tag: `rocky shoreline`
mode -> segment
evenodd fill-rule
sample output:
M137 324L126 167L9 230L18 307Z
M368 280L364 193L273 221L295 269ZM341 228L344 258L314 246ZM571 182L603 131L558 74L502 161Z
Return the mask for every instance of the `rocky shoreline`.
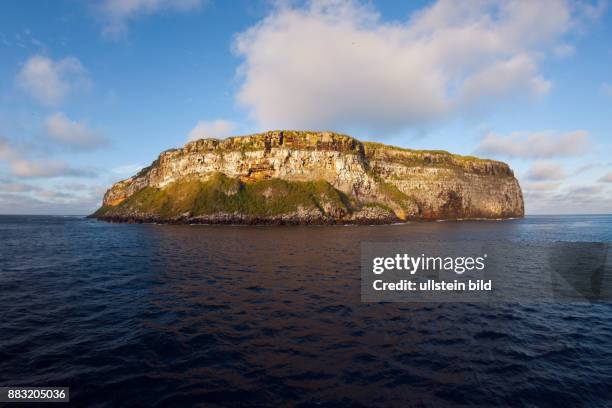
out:
M404 222L396 218L363 220L340 220L332 218L320 219L305 219L282 217L209 217L198 217L190 218L180 217L171 219L155 217L126 217L120 216L98 217L88 216L92 218L112 223L147 224L195 225L243 225L262 226L285 225L385 225Z
M391 213L376 209L366 209L353 214L349 217L339 218L323 214L315 210L307 211L299 211L287 214L282 214L271 216L256 216L237 213L219 213L195 216L186 214L170 218L147 214L113 215L97 216L93 214L87 217L115 223L144 223L167 224L200 224L223 225L352 225L359 225L390 224L403 222Z
M401 220L393 217L382 219L374 219L342 220L330 218L324 219L311 219L281 218L249 217L245 218L237 217L208 217L186 218L182 217L170 219L155 217L126 217L120 216L98 217L91 215L86 218L98 219L97 220L110 223L141 224L182 225L231 225L254 226L324 226L361 225L365 226L380 225L402 224L413 222L425 222L456 221L460 222L465 221L508 221L519 218L510 217L508 218L476 218L428 219L413 219Z

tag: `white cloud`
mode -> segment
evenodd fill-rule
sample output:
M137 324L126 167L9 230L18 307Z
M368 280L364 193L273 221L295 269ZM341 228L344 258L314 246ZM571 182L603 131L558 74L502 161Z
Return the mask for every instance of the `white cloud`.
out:
M55 190L42 190L38 192L37 193L38 196L46 199L59 200L57 199L62 200L68 198L74 198L75 194L68 192L61 191Z
M98 132L87 128L85 124L71 120L62 113L57 113L48 116L45 122L45 128L49 138L61 144L76 150L91 150L103 146L108 141Z
M517 158L545 158L575 156L582 154L589 150L590 146L588 139L588 132L581 130L563 133L555 133L550 131L536 132L514 132L506 136L489 133L482 138L476 152L480 154L490 154L498 156Z
M526 211L531 214L570 214L593 213L610 213L612 210L612 190L606 190L602 185L572 185L564 188L560 192L550 191L525 191L524 195L526 207Z
M59 104L68 93L89 88L91 83L84 68L78 59L73 57L69 57L59 60L53 60L47 57L36 55L29 58L23 66L17 76L17 84L24 90L40 102L46 105L53 106Z
M578 175L587 172L591 171L597 168L603 167L606 165L605 164L597 162L590 162L580 166L574 171L574 175Z
M38 186L30 185L31 184L17 183L1 183L0 186L0 191L5 192L17 193L18 192L27 192L36 191L40 189Z
M66 177L96 177L95 171L84 169L74 168L61 161L29 159L23 152L16 149L10 145L8 140L4 138L0 138L0 160L6 161L10 170L11 175L22 178L41 178Z
M556 190L560 185L560 183L556 182L535 182L533 183L522 183L522 188L526 191L532 192L533 191L539 192L542 191L549 191Z
M565 44L560 44L554 47L553 50L554 55L558 58L566 58L574 55L575 51L575 47L573 45L564 43Z
M600 182L611 183L612 183L612 171L607 173L597 180Z
M79 191L87 191L87 190L91 191L98 187L81 183L76 183L72 182L70 183L64 183L57 185L55 185L55 187L62 190Z
M200 8L206 1L204 0L103 0L98 6L96 10L104 23L103 30L103 34L113 37L119 36L125 33L127 29L128 22L140 16L149 15L166 11L175 12L186 12Z
M572 22L591 9L572 8L563 0L552 0L528 2L487 0L466 2L440 0L402 22L383 22L373 8L348 0L311 0L303 7L292 7L290 2L280 2L267 17L235 38L234 50L243 60L238 72L243 80L236 98L263 128L347 129L354 126L379 132L418 126L476 105L480 106L514 95L541 95L550 89L551 83L539 73L539 61L551 53L554 46L566 43L564 37Z
M118 175L128 175L137 173L140 170L145 167L144 165L136 164L126 164L128 165L123 165L115 167L111 169L111 172Z
M535 95L539 95L547 93L552 86L551 82L546 80L541 76L537 74L537 68L533 59L526 55L519 55L511 59L494 63L486 67L481 71L472 75L463 82L459 96L459 102L472 103L490 97L501 98L505 95L510 95L514 92L519 91L531 92Z
M25 178L42 178L65 177L94 177L95 173L91 171L87 170L72 168L65 163L60 161L38 160L28 160L19 158L11 161L10 164L11 173L15 176Z
M4 138L0 137L0 159L5 160L10 160L15 154L15 153L14 149L10 146L8 141Z
M212 121L199 121L193 129L189 132L187 140L190 141L206 138L224 138L231 135L231 133L235 130L236 126L233 122L225 120L216 120Z
M576 197L596 195L601 193L604 191L602 186L592 185L580 185L578 186L570 186L568 189L568 195L572 195Z
M537 181L560 180L565 178L564 172L562 168L558 164L550 162L540 161L532 164L532 165L527 172L527 178L530 180Z
M86 197L58 198L50 198L45 197L42 199L32 197L26 194L12 193L5 193L0 190L0 213L5 214L41 214L45 215L54 214L91 214L99 205L99 198L90 196Z
M575 2L574 6L583 17L586 22L593 21L599 19L607 9L607 0L599 0L595 2Z

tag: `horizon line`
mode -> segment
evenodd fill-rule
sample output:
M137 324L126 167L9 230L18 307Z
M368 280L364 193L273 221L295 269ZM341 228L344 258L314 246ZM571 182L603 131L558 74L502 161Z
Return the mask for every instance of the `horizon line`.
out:
M534 216L582 216L593 215L591 216L600 215L612 215L612 212L609 213L543 213L525 214L524 218L525 217ZM0 216L59 216L57 217L66 216L87 216L92 213L82 214L37 214L19 213L21 214L13 213L6 214L4 213L0 213ZM514 219L520 219L520 217L515 217ZM462 219L468 221L471 219Z

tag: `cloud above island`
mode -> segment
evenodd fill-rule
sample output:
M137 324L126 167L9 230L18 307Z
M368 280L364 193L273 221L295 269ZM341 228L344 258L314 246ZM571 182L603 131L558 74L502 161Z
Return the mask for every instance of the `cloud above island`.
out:
M99 132L88 128L84 123L73 121L68 118L62 113L58 112L47 117L45 124L45 128L48 138L62 145L74 150L93 150L107 144L106 138Z
M540 61L560 48L567 50L573 46L565 41L565 34L585 19L596 18L595 12L589 8L573 6L562 0L550 0L534 2L512 1L488 1L460 2L441 0L401 21L384 21L374 7L350 0L316 0L297 7L290 2L281 2L260 22L235 37L234 51L243 60L238 72L242 82L235 98L262 128L346 129L361 128L375 133L390 132L428 124L449 116L511 98L532 98L546 94L553 85L540 71Z
M187 141L192 141L207 138L216 138L221 139L230 136L235 131L236 127L235 123L227 120L215 120L211 121L199 121L196 125L188 134Z
M58 105L69 93L80 91L87 89L91 86L91 82L84 67L78 59L73 57L67 57L59 60L55 60L41 55L34 55L27 60L18 73L16 81L19 87L43 105L54 106Z
M126 33L129 22L140 17L165 12L187 12L199 9L208 2L204 0L103 0L94 6L95 13L103 23L102 33L108 37L116 38Z

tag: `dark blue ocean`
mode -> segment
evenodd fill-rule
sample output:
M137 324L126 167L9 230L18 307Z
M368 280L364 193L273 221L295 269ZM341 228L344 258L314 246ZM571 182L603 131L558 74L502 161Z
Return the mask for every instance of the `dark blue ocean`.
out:
M80 217L0 216L0 386L70 386L71 405L88 407L123 406L170 407L195 406L512 406L543 407L580 406L597 407L612 406L612 303L599 302L395 303L361 303L360 298L360 243L364 241L475 241L521 243L563 241L612 242L612 216L534 216L519 220L499 221L416 223L389 226L257 227L110 224ZM518 274L533 267L520 257L515 260Z

